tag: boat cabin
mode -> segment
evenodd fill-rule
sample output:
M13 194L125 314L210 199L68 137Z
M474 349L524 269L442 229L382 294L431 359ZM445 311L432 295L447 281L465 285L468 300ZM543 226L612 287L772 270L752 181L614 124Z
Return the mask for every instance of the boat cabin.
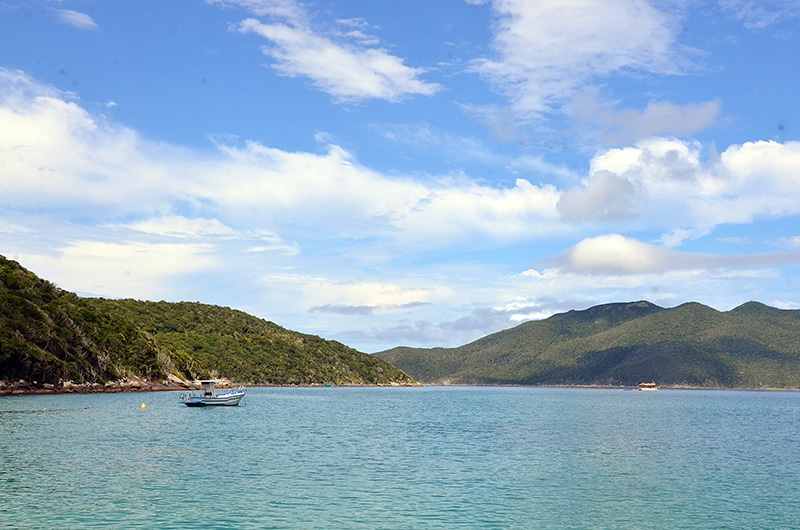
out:
M200 380L199 382L202 387L202 393L203 397L215 397L216 395L214 384L216 382L213 380Z

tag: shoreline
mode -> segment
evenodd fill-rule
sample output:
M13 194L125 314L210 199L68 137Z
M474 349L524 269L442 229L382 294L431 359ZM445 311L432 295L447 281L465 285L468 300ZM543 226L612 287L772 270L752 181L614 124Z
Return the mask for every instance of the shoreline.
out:
M110 393L133 392L168 391L184 391L200 389L200 385L195 385L190 382L154 382L144 379L129 379L110 382L105 384L95 383L86 383L80 384L69 382L64 382L59 385L49 384L30 383L23 381L12 382L6 381L0 381L0 396L19 395L66 394Z
M84 394L101 393L130 393L172 391L195 391L201 389L200 384L187 381L166 381L156 382L138 378L114 381L105 384L95 383L87 383L81 384L66 382L60 385L20 382L0 381L0 397L16 395ZM467 387L504 386L514 387L521 386L535 388L615 389L624 390L636 390L636 386L576 385L472 385L466 384L460 385L422 384L418 383L413 385L393 384L340 384L335 386L369 387L367 386L385 387L463 386ZM664 390L728 390L751 391L800 391L796 388L746 387L721 387L717 386L701 387L679 385L659 387ZM321 383L309 384L251 384L247 387L322 387L327 385ZM220 388L239 386L239 383L231 383Z
M167 381L155 382L144 379L135 378L115 381L104 384L96 383L85 383L81 384L66 382L59 385L50 384L30 383L23 381L0 381L0 397L15 395L40 395L63 394L121 393L126 392L133 393L167 391L195 391L203 389L200 384L189 381ZM307 384L248 384L247 387L325 387L326 383L311 383ZM343 386L364 387L368 386L383 387L405 387L426 386L419 384L407 384L391 383L389 384L338 384L333 386ZM238 387L240 383L229 382L228 384L218 385L219 389Z

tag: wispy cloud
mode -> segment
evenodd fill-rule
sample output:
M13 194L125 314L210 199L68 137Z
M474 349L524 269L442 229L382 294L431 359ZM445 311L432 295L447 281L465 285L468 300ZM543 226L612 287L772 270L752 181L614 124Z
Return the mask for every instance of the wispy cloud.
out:
M742 22L746 28L753 30L762 30L783 21L800 18L800 0L720 0L720 5L736 19Z
M94 21L92 17L87 14L73 10L59 9L54 9L55 13L60 21L65 24L81 30L95 30L99 28L98 24Z
M493 104L482 109L476 105L463 105L475 115L481 117L502 138L516 140L532 127L553 136L576 136L593 145L618 145L652 136L667 135L685 137L716 124L720 114L720 102L716 100L678 104L653 94L650 102L619 100L618 86L638 79L688 75L702 71L704 52L680 43L683 10L680 6L644 0L624 0L617 2L598 0L547 0L532 2L521 0L487 0L495 15L491 45L492 53L472 61L468 70L478 74L508 100L507 109Z
M718 100L699 103L691 103L680 105L666 101L650 101L643 110L633 109L618 110L609 103L602 101L592 90L578 95L566 110L573 117L577 120L583 136L596 138L606 145L620 145L648 137L672 135L680 137L690 136L716 123L721 113L721 104Z
M426 123L414 125L383 125L375 128L379 135L391 142L407 146L418 152L429 153L435 153L437 157L452 161L471 161L489 164L496 164L503 161L499 156L488 149L477 139L463 136L455 136L441 131Z
M362 31L367 25L362 19L342 19L337 22L347 30L324 33L314 28L310 17L301 4L292 1L266 2L251 0L209 0L216 4L241 6L257 16L270 18L270 23L248 17L235 26L236 31L255 34L269 41L262 49L263 53L273 59L272 67L284 76L308 78L319 89L329 94L338 102L356 102L367 99L381 99L396 102L413 95L431 95L441 90L442 86L420 79L427 70L408 66L403 59L378 46L378 40Z
M495 0L492 4L496 14L493 45L495 57L476 60L472 68L508 96L515 111L524 117L534 118L556 110L581 89L610 75L635 71L668 74L681 73L685 65L676 43L676 20L643 0L627 0L616 2L547 0L532 2L521 0Z

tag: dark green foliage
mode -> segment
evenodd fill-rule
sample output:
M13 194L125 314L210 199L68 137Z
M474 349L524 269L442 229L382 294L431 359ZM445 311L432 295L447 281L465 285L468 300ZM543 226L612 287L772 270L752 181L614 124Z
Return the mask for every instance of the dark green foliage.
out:
M602 305L582 311L572 311L496 333L458 348L432 349L397 348L376 354L424 383L596 385L635 385L642 381L654 380L663 385L702 387L777 388L800 388L800 311L781 310L751 301L726 313L695 303L689 303L670 309L664 309L647 302Z
M376 357L358 351L336 342L287 330L275 324L232 309L189 302L173 303L81 298L39 278L16 263L0 256L0 380L22 379L42 383L65 381L99 383L133 376L154 380L163 380L172 375L185 379L223 377L249 384L411 384L412 380L403 372Z
M155 342L128 321L111 312L105 311L71 293L59 289L50 282L40 279L14 262L0 256L0 380L21 379L43 383L54 383L65 381L99 383L133 374L144 377L162 379L165 374L159 362Z

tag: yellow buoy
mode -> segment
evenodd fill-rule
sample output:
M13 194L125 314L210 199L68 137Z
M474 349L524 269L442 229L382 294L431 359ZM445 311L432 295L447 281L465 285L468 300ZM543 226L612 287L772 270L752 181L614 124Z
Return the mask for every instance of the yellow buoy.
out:
M145 403L142 403L140 407L140 408L145 409L147 407Z

